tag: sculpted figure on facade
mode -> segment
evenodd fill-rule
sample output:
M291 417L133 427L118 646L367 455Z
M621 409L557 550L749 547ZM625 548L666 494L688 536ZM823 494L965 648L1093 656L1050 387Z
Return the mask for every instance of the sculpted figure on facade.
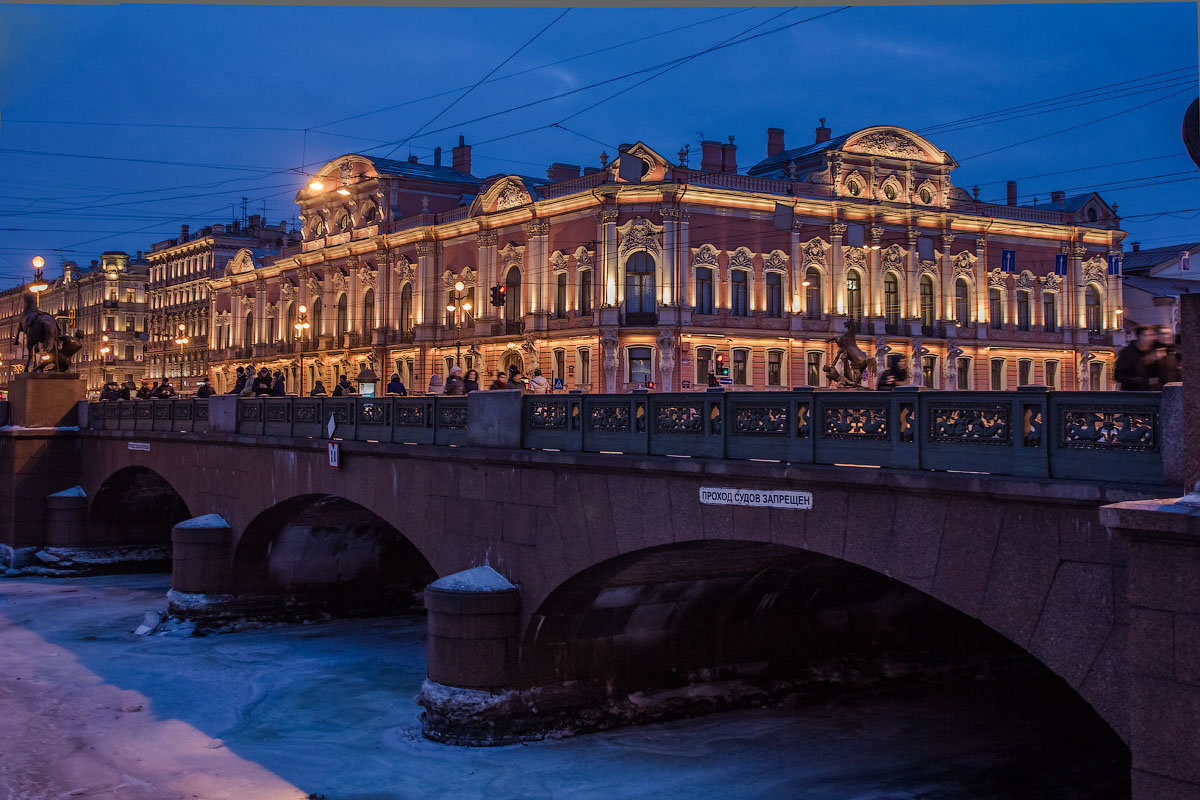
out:
M845 266L862 270L866 269L866 256L864 250L858 247L851 247L843 249L843 259Z
M619 257L624 258L626 254L634 250L643 249L657 255L661 253L661 245L659 241L659 236L663 230L662 226L658 226L639 216L617 229L621 236L621 241L618 250Z
M862 136L845 149L854 152L860 152L900 158L924 159L926 155L922 149L911 140L901 134L891 131L877 131Z
M819 237L816 237L806 242L803 248L804 260L804 266L815 265L824 269L827 265L826 255L830 245Z
M599 342L601 350L602 359L601 364L603 369L606 386L605 390L610 392L616 390L616 377L619 364L619 340L613 332L609 331L602 335Z
M1105 280L1107 264L1103 258L1096 256L1084 263L1083 268L1083 278L1085 282L1096 282L1103 283Z
M923 357L933 354L929 348L925 347L920 339L914 339L912 343L912 353L910 361L912 378L912 385L919 387L923 387L925 377L923 367Z
M1088 391L1091 389L1090 372L1089 364L1098 357L1088 349L1084 348L1080 353L1078 358L1077 377L1077 385L1080 391Z
M902 274L904 270L904 262L907 252L904 248L897 244L892 244L883 251L882 260L882 264L885 271L891 270Z
M957 384L958 373L957 368L958 359L964 354L964 350L955 343L951 343L948 348L945 359L943 360L942 369L944 384L947 390L953 391L959 388Z
M532 199L525 187L518 181L508 178L498 192L496 196L496 210L500 211L528 204Z

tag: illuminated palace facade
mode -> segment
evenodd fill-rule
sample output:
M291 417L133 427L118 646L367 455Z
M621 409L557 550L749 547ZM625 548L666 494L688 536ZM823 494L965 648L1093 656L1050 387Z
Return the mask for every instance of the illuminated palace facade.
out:
M643 143L622 146L615 161L590 169L554 163L543 178L471 175L469 146L460 141L450 165L389 161L351 154L332 160L296 196L303 222L301 247L264 261L243 249L210 284L210 363L218 390L228 390L236 367L250 364L283 370L294 393L303 367L305 391L371 365L383 380L396 371L414 393L456 363L479 370L485 388L493 371L515 365L528 375L536 366L567 390L622 392L653 383L656 390L703 390L720 354L732 389L761 390L828 383L823 370L838 352L830 341L854 320L862 349L884 361L890 353L913 356L915 383L933 388L1004 389L1035 383L1062 389L1113 389L1110 373L1121 335L1120 229L1114 210L1095 194L1020 207L1011 183L1008 204L987 204L951 183L955 160L914 132L882 125L833 138L823 123L811 145L787 149L780 129L768 130L766 158L739 175L733 143L704 142L700 168L688 167L686 150L676 164ZM488 302L492 286L505 286L506 304L498 309ZM297 337L301 306L310 327Z

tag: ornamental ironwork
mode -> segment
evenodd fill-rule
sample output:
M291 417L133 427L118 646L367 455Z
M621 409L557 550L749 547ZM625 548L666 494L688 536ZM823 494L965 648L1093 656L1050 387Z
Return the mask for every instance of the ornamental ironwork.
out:
M1043 440L1044 417L1042 408L1038 406L1026 406L1023 413L1023 423L1024 435L1023 444L1027 447L1040 447Z
M810 420L811 410L808 403L799 403L796 408L796 434L797 438L807 439L810 435Z
M654 409L655 419L655 432L662 434L703 434L703 412L702 405L698 403L672 405L656 405Z
M439 427L443 429L467 429L467 408L465 403L452 405L439 404L438 410Z
M536 400L530 403L529 426L534 429L567 431L567 402L563 400Z
M588 431L604 433L627 433L631 432L630 406L625 403L596 403L589 406L588 421Z
M130 419L134 419L136 415L137 407L132 404L128 405L123 405L119 411L119 418L123 420Z
M734 404L732 431L733 435L787 435L787 406L744 405Z
M931 442L938 442L962 444L1007 445L1011 443L1010 409L1005 404L974 403L961 403L953 405L943 405L931 404L929 410L929 438Z
M284 403L271 403L266 406L266 422L286 422L288 418L288 404Z
M317 423L318 403L312 402L308 403L297 403L295 411L295 421L298 423Z
M393 425L396 427L425 427L425 409L423 404L411 404L399 405L395 405Z
M174 416L175 420L188 420L192 419L192 406L189 401L175 403Z
M158 404L154 406L154 418L157 420L171 420L171 404Z
M239 405L239 419L243 421L252 422L260 421L260 405L257 403L243 403Z
M889 414L887 405L869 405L862 404L852 407L824 407L822 434L825 439L887 440L889 436Z
M362 403L359 409L359 424L378 425L382 425L386 423L386 408L384 404L372 402Z
M1157 431L1158 414L1155 408L1102 407L1084 410L1062 409L1059 443L1063 448L1138 451L1158 451Z

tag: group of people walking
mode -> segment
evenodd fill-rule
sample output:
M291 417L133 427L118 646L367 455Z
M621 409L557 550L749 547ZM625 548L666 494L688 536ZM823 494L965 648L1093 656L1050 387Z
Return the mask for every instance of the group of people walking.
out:
M1114 366L1114 378L1123 391L1159 391L1168 383L1182 381L1181 357L1175 335L1169 327L1143 326L1136 327L1136 339L1125 347L1118 356Z

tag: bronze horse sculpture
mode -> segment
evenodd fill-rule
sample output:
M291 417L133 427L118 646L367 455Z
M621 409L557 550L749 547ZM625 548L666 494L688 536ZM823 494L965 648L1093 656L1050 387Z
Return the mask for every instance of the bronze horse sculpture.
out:
M27 292L24 296L24 309L12 344L18 344L21 333L25 334L26 354L25 364L27 373L40 372L51 366L58 372L68 372L72 356L82 348L82 331L77 331L71 336L62 331L55 317L39 309L33 294ZM39 350L44 355L48 355L49 359L38 359Z
M838 344L838 352L833 364L824 368L830 384L838 388L863 388L861 383L864 372L876 370L876 358L867 356L857 343L857 323L853 318L845 321L845 332L839 337L828 341ZM839 365L844 365L842 370L837 369Z

